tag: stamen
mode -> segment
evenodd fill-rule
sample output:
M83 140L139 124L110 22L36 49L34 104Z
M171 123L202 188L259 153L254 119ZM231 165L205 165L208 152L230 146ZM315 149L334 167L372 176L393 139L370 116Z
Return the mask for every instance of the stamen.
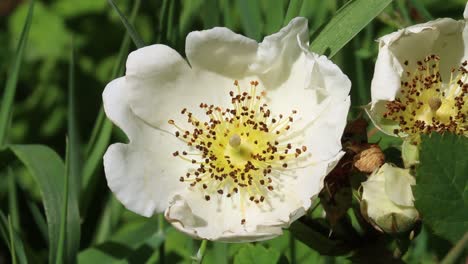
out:
M402 76L400 93L395 99L386 104L387 110L382 117L398 122L400 128L393 130L395 134L399 135L403 133L407 135L420 134L427 134L433 132L442 133L446 131L466 136L468 127L466 116L468 112L467 95L468 97L468 72L464 67L468 64L465 60L458 69L452 69L450 73L450 78L448 82L443 80L440 72L439 65L440 57L436 55L431 55L426 57L423 61L418 61L416 68L411 71L406 71L406 75ZM405 61L405 66L412 65L407 61Z
M269 197L268 193L273 192L280 188L282 183L277 179L278 175L286 175L286 171L294 169L307 151L306 146L293 147L291 143L284 141L297 137L293 134L289 134L297 111L293 110L291 115L286 117L280 114L274 118L267 104L262 102L267 94L263 91L257 92L259 81L250 81L250 89L246 92L242 91L238 80L234 81L235 91L230 91L229 95L231 99L232 107L225 109L201 102L199 106L206 114L207 121L200 121L185 107L179 113L187 117L187 122L191 129L185 129L173 120L167 122L176 128L175 135L190 147L196 149L199 153L189 153L185 151L175 151L172 156L199 166L186 173L185 177L180 177L180 182L187 182L190 188L196 188L202 192L206 201L210 201L213 196L232 199L235 195L239 195L240 209L244 215L245 202L251 202L259 205L265 202ZM191 155L196 156L197 160L187 157ZM242 224L246 223L243 218Z

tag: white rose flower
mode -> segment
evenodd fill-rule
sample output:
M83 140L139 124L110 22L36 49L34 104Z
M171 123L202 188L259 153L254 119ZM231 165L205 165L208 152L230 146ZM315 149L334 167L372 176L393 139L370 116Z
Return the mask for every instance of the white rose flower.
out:
M326 57L308 52L307 19L297 17L278 33L268 36L260 43L223 28L192 32L186 38L186 60L174 50L164 45L152 45L132 52L128 58L126 76L112 81L106 86L103 96L105 112L109 118L126 133L129 139L129 144L116 143L110 146L104 157L104 166L109 188L128 209L144 216L164 212L166 219L176 228L196 238L226 241L253 241L271 238L278 235L296 219L304 214L322 187L324 178L342 156L340 139L345 126L350 102L349 96L350 80Z
M417 211L414 207L414 197L410 186L415 185L415 178L410 174L408 169L402 169L385 163L381 168L377 170L369 177L367 181L362 183L362 191L361 209L362 213L371 224L379 230L389 233L394 233L408 231L418 219L419 215Z
M374 75L371 86L372 100L370 107L366 110L377 128L390 135L404 137L426 133L437 132L441 133L447 131L463 135L468 135L468 106L467 102L468 90L468 77L466 68L468 55L468 28L466 22L468 18L468 9L465 7L464 20L457 21L450 18L442 18L422 24L414 25L389 34L379 39L379 52L375 67Z

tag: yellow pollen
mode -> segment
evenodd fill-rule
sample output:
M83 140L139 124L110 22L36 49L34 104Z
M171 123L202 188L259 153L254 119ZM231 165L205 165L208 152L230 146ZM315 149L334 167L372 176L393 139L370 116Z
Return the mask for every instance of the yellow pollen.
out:
M196 151L177 151L173 153L174 157L192 163L195 167L179 178L180 182L185 182L192 188L200 190L208 203L216 195L230 199L238 196L241 211L245 210L244 202L251 202L255 204L261 204L268 200L268 192L274 192L281 188L284 178L280 182L279 177L284 177L284 171L294 170L307 151L306 146L293 147L291 143L285 140L294 140L297 136L289 133L297 111L293 110L290 115L282 115L274 116L264 101L265 91L257 92L258 81L250 81L250 89L242 90L238 80L234 82L235 90L229 92L231 106L225 109L201 102L199 106L206 116L206 120L196 118L188 109L184 108L180 113L186 117L189 129L171 119L167 122L175 128L175 136L186 143L188 147Z
M411 135L428 134L432 132L444 133L445 131L467 136L468 126L467 120L468 108L467 100L468 92L468 72L465 68L467 61L463 62L457 70L452 69L449 82L443 81L440 73L439 64L440 58L435 55L429 55L422 61L417 61L416 69L406 72L402 77L400 93L397 96L394 101L390 101L386 105L387 110L383 117L394 121L399 124L399 129L395 129L394 133L398 135L404 134ZM404 63L408 68L408 60Z

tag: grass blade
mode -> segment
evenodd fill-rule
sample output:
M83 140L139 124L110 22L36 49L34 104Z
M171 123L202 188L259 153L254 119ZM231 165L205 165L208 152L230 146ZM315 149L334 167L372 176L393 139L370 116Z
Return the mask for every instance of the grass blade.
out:
M13 225L18 230L20 221L19 218L18 201L16 188L15 177L11 168L9 166L7 170L8 172L8 196L9 210Z
M44 240L44 242L48 244L49 243L48 234L48 230L46 221L43 215L38 207L32 202L28 202L28 206L30 209L31 213L38 228Z
M68 89L67 130L68 134L69 168L70 186L72 187L70 190L70 195L76 196L76 199L79 199L79 194L81 183L81 170L82 166L81 147L79 136L79 129L77 123L75 95L75 57L74 44L72 39L71 44L71 49L69 63Z
M261 18L260 6L260 1L237 0L237 4L239 8L241 20L241 24L246 33L247 36L258 41L260 40L261 36L263 22Z
M15 230L14 226L12 225L12 221L10 216L7 218L0 210L0 234L5 241L12 255L12 259L15 258L18 263L23 264L27 264L28 262L25 251L24 246L19 235ZM11 222L11 227L10 225Z
M303 4L303 0L290 0L289 3L287 10L286 15L283 21L283 26L285 26L295 17L300 13L301 8Z
M64 175L65 167L63 162L56 152L46 146L38 145L10 145L10 148L17 157L25 166L38 184L39 188L41 192L48 226L49 248L49 263L55 263L57 258L57 250L60 238L60 224L62 217L63 200L67 197L64 189L65 179ZM69 196L68 201L66 231L67 236L66 247L66 254L65 263L75 263L80 240L80 217L76 197Z
M10 215L8 218L8 223L10 239L10 249L12 261L13 264L16 264L17 262L16 252L15 245L15 239L14 234L12 221Z
M137 48L141 48L145 46L145 45L142 39L131 24L126 18L122 12L119 9L113 0L108 0L109 3L116 12L121 20L134 43ZM139 3L139 0L135 1Z
M61 220L60 225L59 238L57 252L56 264L63 263L63 260L65 248L66 232L68 204L69 196L69 179L71 175L72 171L71 164L71 153L69 141L67 139L66 150L65 165L64 176L65 174L64 187L63 185L65 199L63 199L63 202L61 214Z
M434 20L434 18L430 13L425 7L423 3L419 0L411 0L412 3L416 9L423 17L426 21L433 20Z
M20 38L17 48L15 57L8 77L6 83L6 85L0 106L0 148L3 148L6 141L7 133L10 123L13 104L20 67L28 37L30 29L33 14L34 4L34 0L31 0L28 13Z
M323 54L332 57L373 19L393 0L351 0L338 10L336 14L324 27L313 34L312 38L312 42L310 46L310 50L319 54Z
M92 187L94 179L92 177L99 165L102 164L102 157L109 143L113 126L111 122L106 118L102 106L92 132L90 141L87 145L86 154L87 159L85 161L82 173L82 184L83 198L81 202L81 211L85 213L89 199L92 195L91 194L94 190ZM126 32L119 51L118 57L113 69L110 79L114 79L123 74L123 70L125 63L126 55L129 49L130 41L129 32ZM130 18L130 23L134 20L138 12L140 5L140 1L135 1L132 10Z

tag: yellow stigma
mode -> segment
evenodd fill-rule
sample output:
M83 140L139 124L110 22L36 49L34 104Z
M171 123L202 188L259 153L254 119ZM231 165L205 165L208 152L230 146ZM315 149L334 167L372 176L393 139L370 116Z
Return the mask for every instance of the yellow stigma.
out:
M430 55L425 58L423 62L418 60L416 69L411 72L407 70L402 78L400 91L395 100L387 103L386 106L387 110L384 114L384 118L390 119L399 123L400 128L393 131L399 136L401 132L408 135L427 134L433 132L444 133L445 131L467 136L468 126L467 120L468 108L467 102L468 88L468 73L465 68L467 61L463 62L457 70L452 69L450 79L447 83L442 79L439 68L439 57L435 55ZM409 65L407 60L404 65Z
M297 113L294 109L289 116L278 115L274 116L264 102L265 92L257 93L258 81L250 81L250 90L243 92L237 80L234 84L237 92L229 91L232 107L225 109L212 105L201 103L200 107L206 114L207 120L201 121L185 108L180 113L186 115L188 123L192 128L186 130L172 120L167 121L177 129L175 135L193 149L195 153L182 152L176 151L173 155L194 164L198 167L180 177L180 181L189 183L190 188L197 188L203 191L205 199L209 201L212 195L220 195L224 197L232 197L237 194L241 202L247 200L258 204L264 202L267 198L267 192L272 192L281 185L279 180L280 172L291 169L307 150L305 146L293 148L291 143L284 141L296 138L288 132L294 120L293 116Z
M241 143L241 139L239 135L238 134L234 134L230 137L229 141L229 145L234 148L235 148L239 147Z

